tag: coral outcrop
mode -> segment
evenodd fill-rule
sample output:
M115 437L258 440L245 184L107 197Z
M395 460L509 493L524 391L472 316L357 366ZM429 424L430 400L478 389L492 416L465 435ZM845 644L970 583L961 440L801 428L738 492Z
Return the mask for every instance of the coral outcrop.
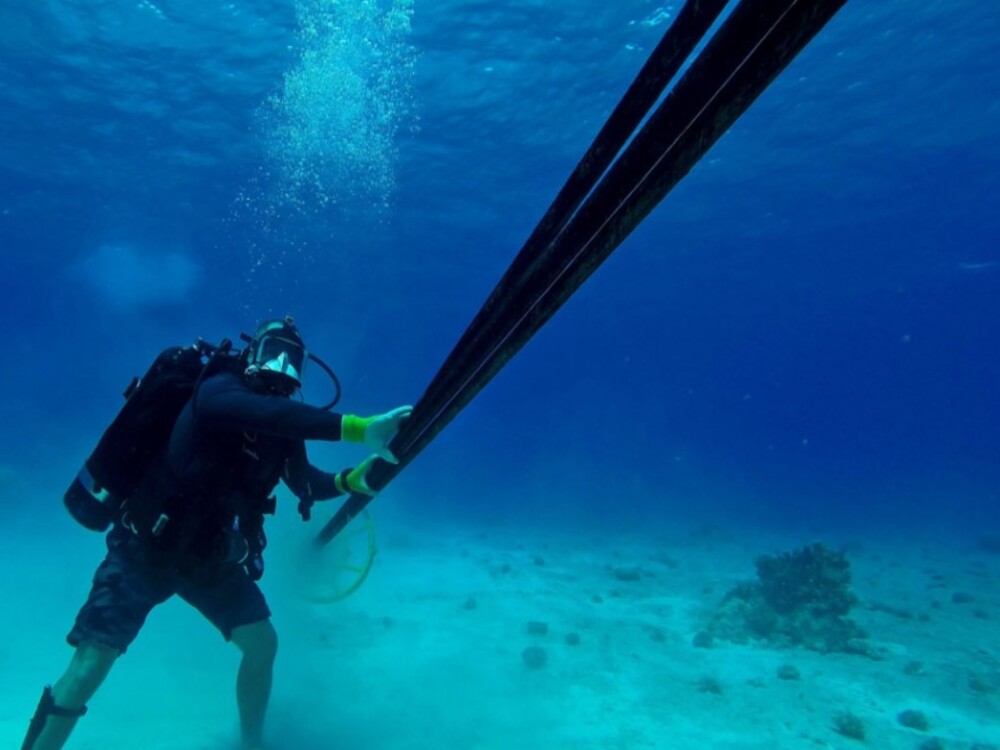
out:
M800 646L822 652L841 652L871 655L865 632L847 616L857 600L851 589L851 570L845 555L820 543L815 543L792 552L775 555L763 555L756 560L757 581L739 584L726 594L705 631L709 636L738 643L760 640L779 647Z

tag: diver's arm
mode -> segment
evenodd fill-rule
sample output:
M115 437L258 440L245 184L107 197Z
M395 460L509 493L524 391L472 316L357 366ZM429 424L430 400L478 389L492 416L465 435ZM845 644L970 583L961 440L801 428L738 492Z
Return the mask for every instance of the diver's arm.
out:
M286 459L282 473L282 480L297 497L304 500L316 501L330 499L344 494L344 488L342 484L338 487L337 474L324 471L309 463L306 453L305 444L301 441L297 441L294 445L291 455Z
M393 463L398 460L387 446L412 411L410 406L399 407L383 414L366 417L339 414L298 402L282 396L259 393L253 390L236 374L224 373L203 381L195 398L197 409L195 418L212 427L262 433L285 438L306 440L311 439L364 443L369 449L384 459Z
M314 502L325 500L351 493L368 494L374 496L375 492L367 485L367 473L376 456L372 455L356 468L348 468L336 473L324 472L308 462L304 441L297 441L285 462L282 473L282 480L299 499L298 509L304 520L309 521L311 513L311 507Z
M196 404L197 410L196 419L207 426L218 428L254 432L298 440L313 439L335 441L342 439L343 416L281 396L257 393L251 389L237 376L226 373L207 379L199 387Z

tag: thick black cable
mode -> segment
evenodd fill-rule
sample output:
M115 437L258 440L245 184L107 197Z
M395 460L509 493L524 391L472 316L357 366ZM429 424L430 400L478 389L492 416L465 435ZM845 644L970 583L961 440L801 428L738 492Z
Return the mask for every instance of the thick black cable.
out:
M533 266L528 285L508 301L505 332L477 359L457 363L462 371L447 373L450 380L459 384L444 400L427 398L431 387L415 408L414 416L392 443L401 464L375 463L369 478L370 485L380 490L425 447L605 260L834 15L847 0L759 0L744 0L733 12L679 82L597 186L576 215ZM371 499L363 496L352 496L316 538L321 545L333 538Z
M477 359L472 368L461 368L459 384L427 420L432 425L454 402L467 403L461 395L510 341L517 340L515 332L548 307L540 303L556 284L575 266L586 270L586 274L559 296L564 301L703 155L832 16L846 0L786 0L781 3L765 0L740 4L682 79L592 194L570 228L564 229L561 240L534 264L531 289L508 304L504 330L492 343L491 348ZM655 168L669 173L670 178L650 195L650 173ZM396 442L404 455L409 453L427 427L408 439L403 436ZM594 245L597 232L612 240ZM638 215L634 210L638 199L645 208ZM532 333L541 325L527 325Z
M459 389L443 404L431 421L448 420L463 407L583 283L727 129L815 32L799 42L789 43L794 38L795 24L814 14L816 4L807 0L795 0L731 74L723 78L716 89L712 76L693 76L688 81L691 88L715 91L709 101L697 109L676 135L669 130L677 125L676 111L664 107L654 116L616 167L592 197L594 211L586 204L580 213L581 219L568 228L563 238L563 248L573 254L552 253L558 262L538 271L541 285L524 307L511 309L511 324L476 368L467 374ZM597 208L611 198L618 203L610 216L602 216ZM729 40L720 37L717 49L730 50ZM752 19L737 17L743 31ZM663 149L660 140L669 132L671 139Z
M570 222L601 177L663 94L668 85L708 32L727 4L729 0L689 0L677 15L596 137L504 275L451 352L424 396L424 400L434 400L453 390L462 370L459 363L481 355L502 329L510 300L531 282L533 267Z

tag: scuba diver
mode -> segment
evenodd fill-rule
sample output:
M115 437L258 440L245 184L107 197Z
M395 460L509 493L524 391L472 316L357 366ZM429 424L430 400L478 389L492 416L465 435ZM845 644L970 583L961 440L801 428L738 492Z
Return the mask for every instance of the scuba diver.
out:
M100 483L89 474L90 459L66 496L67 507L82 523L101 530L109 526L106 557L96 570L91 591L66 639L75 650L67 670L53 685L45 687L21 750L55 750L62 747L114 663L137 636L150 610L176 594L192 605L243 653L235 683L242 739L245 750L259 750L278 641L267 604L257 582L263 573L264 515L274 512L274 490L280 479L300 500L299 511L308 521L311 503L351 493L375 494L365 479L376 458L398 462L387 446L413 408L404 406L367 418L333 412L292 398L299 390L306 359L318 361L337 382L331 370L307 350L291 317L262 323L241 353L228 354L228 345L216 352L189 383L177 415L171 412L162 443L128 497L116 499L106 524L91 525L77 513L79 497L97 497ZM357 467L330 474L315 467L307 459L305 440L362 442L372 453ZM154 380L152 367L144 380Z

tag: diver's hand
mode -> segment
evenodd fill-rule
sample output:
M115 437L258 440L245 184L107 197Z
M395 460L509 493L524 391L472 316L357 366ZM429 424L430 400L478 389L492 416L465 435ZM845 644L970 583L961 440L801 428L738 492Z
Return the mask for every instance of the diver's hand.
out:
M335 475L335 483L338 489L344 493L364 494L373 497L378 493L367 484L367 475L373 463L379 456L373 454L355 468L345 470Z
M344 415L342 425L342 436L345 441L363 443L379 457L393 464L398 464L398 459L388 448L389 443L398 431L403 420L411 415L413 406L402 406L385 413L369 417L359 417L355 415Z

